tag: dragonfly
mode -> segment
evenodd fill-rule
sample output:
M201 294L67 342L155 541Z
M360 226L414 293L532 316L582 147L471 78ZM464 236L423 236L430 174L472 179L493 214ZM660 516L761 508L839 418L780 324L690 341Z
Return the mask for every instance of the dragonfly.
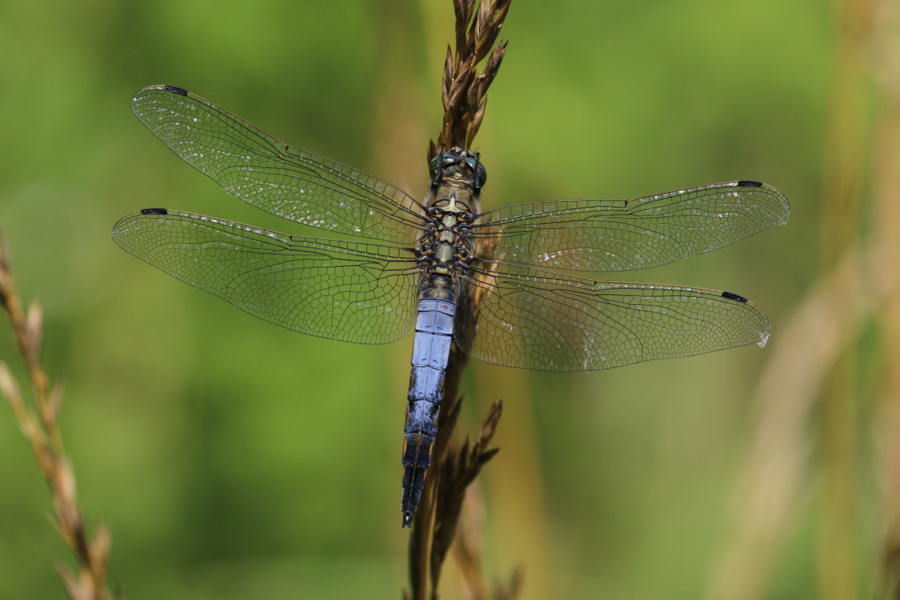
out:
M385 344L399 339L415 326L402 455L402 527L411 527L431 461L451 344L478 360L502 366L547 371L593 371L659 359L683 357L768 341L769 321L755 303L736 293L694 287L601 280L591 275L649 268L719 249L788 220L788 199L774 187L748 180L720 183L627 200L572 200L519 203L481 212L480 198L488 177L479 153L453 146L431 158L426 192L422 201L369 174L284 143L199 96L175 86L150 86L137 92L130 103L137 118L174 153L238 199L265 212L328 234L329 238L287 234L220 218L163 208L148 208L125 216L114 225L112 238L122 249L182 281L220 297L256 317L307 335L363 344Z

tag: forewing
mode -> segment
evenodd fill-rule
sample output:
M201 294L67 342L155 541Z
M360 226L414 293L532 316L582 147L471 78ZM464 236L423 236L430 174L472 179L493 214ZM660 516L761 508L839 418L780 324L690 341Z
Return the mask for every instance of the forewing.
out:
M416 296L419 274L412 249L293 236L202 215L157 209L150 209L125 216L113 228L113 239L121 248L178 279L220 297L252 315L295 331L330 339L371 344L391 342L402 336L412 324L416 309Z
M472 236L487 247L494 245L493 258L518 265L586 272L610 272L649 268L722 248L775 225L785 223L789 214L789 204L784 195L773 187L753 181L740 181L699 187L631 200L597 200L524 203L504 207L485 213L472 229Z
M763 345L768 338L769 324L767 318L754 303L734 294L698 288L623 282L603 282L509 265L494 264L494 273L472 271L466 279L468 288L462 311L458 311L457 344L469 354L482 361L506 366L551 371L588 371L617 367L650 360L683 357L754 343ZM470 310L474 318L460 315Z
M223 109L194 94L172 86L151 86L140 91L132 98L132 109L140 121L182 159L212 179L235 197L266 212L306 225L347 235L376 238L393 243L412 244L422 223L420 205L404 192L361 171L287 145Z

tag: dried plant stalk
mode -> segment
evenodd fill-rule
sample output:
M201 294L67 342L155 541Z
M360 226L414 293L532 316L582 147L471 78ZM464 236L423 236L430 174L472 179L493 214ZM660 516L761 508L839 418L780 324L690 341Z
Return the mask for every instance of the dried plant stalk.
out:
M483 466L498 451L487 447L496 429L502 410L499 401L491 408L476 442L470 450L468 440L459 448L452 447L450 442L459 411L460 399L456 399L460 375L468 357L454 346L449 359L445 380L444 396L450 408L443 415L432 455L432 462L415 519L410 541L409 561L411 590L403 596L416 599L436 598L442 567L456 534L466 488L473 482ZM498 36L509 9L510 0L453 0L455 19L455 52L448 46L442 81L443 125L437 140L429 142L428 155L429 161L442 149L453 147L470 148L484 118L488 89L496 77L508 43ZM480 579L482 569L461 564L474 598L486 598L484 590L488 588ZM520 576L515 574L506 590L496 590L494 597L512 599L518 595ZM474 560L478 555L475 550L465 555ZM478 68L483 61L485 66L480 74Z
M42 309L37 302L33 303L26 314L15 287L6 245L0 240L0 306L13 327L15 340L24 359L33 391L33 402L29 403L24 399L19 385L5 362L0 361L0 391L10 404L22 431L30 441L40 469L50 488L53 502L54 525L66 544L72 549L78 564L77 573L61 565L57 567L69 595L74 600L107 600L111 597L106 588L107 566L111 539L107 528L100 523L92 537L87 533L82 512L77 503L75 473L65 453L57 419L62 397L62 389L58 383L52 384L38 361L43 331Z
M429 143L428 156L429 160L437 154L440 148L459 147L470 148L483 120L487 99L487 91L497 74L506 50L507 41L498 37L512 0L495 0L491 2L470 0L453 0L455 15L456 52L448 45L442 82L442 100L444 111L443 125L437 141ZM487 61L482 73L478 73L478 66L487 57Z
M821 253L825 269L775 341L751 403L757 414L750 451L733 494L733 531L722 552L706 598L757 599L771 593L779 560L796 525L796 513L809 504L810 488L819 491L818 598L900 598L900 379L895 368L900 354L900 277L896 268L900 257L900 176L900 92L896 57L900 15L895 2L864 3L837 2L841 38L834 65L829 132L827 183L822 188L830 192ZM867 527L859 510L860 492L855 487L860 453L866 450L857 430L882 435L885 526L882 562L864 574L860 568L860 537ZM874 319L884 334L882 364L886 378L881 391L884 412L860 425L859 417L868 415L857 406L858 375L848 369L842 395L835 393L834 374L850 355L852 370L859 359L859 340ZM872 231L860 237L859 221L872 212ZM873 78L878 82L874 105L868 96ZM882 580L865 581L874 575Z

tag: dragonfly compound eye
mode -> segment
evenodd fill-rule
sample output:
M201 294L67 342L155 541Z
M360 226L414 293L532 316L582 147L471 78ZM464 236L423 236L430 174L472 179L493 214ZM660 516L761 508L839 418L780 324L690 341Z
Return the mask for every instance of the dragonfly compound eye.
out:
M475 186L480 189L485 185L487 177L486 170L483 164L479 162L477 165L477 170L476 175Z
M435 179L442 159L442 154L438 154L432 158L429 164L429 171L432 179Z

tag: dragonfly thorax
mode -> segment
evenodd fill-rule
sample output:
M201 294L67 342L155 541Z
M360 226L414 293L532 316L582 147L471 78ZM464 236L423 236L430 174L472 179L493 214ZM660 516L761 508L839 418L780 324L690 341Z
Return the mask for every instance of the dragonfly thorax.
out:
M436 273L454 275L467 266L473 255L469 234L473 215L469 212L460 212L457 207L452 205L447 209L431 206L425 220L425 226L417 252L418 261L424 273Z

